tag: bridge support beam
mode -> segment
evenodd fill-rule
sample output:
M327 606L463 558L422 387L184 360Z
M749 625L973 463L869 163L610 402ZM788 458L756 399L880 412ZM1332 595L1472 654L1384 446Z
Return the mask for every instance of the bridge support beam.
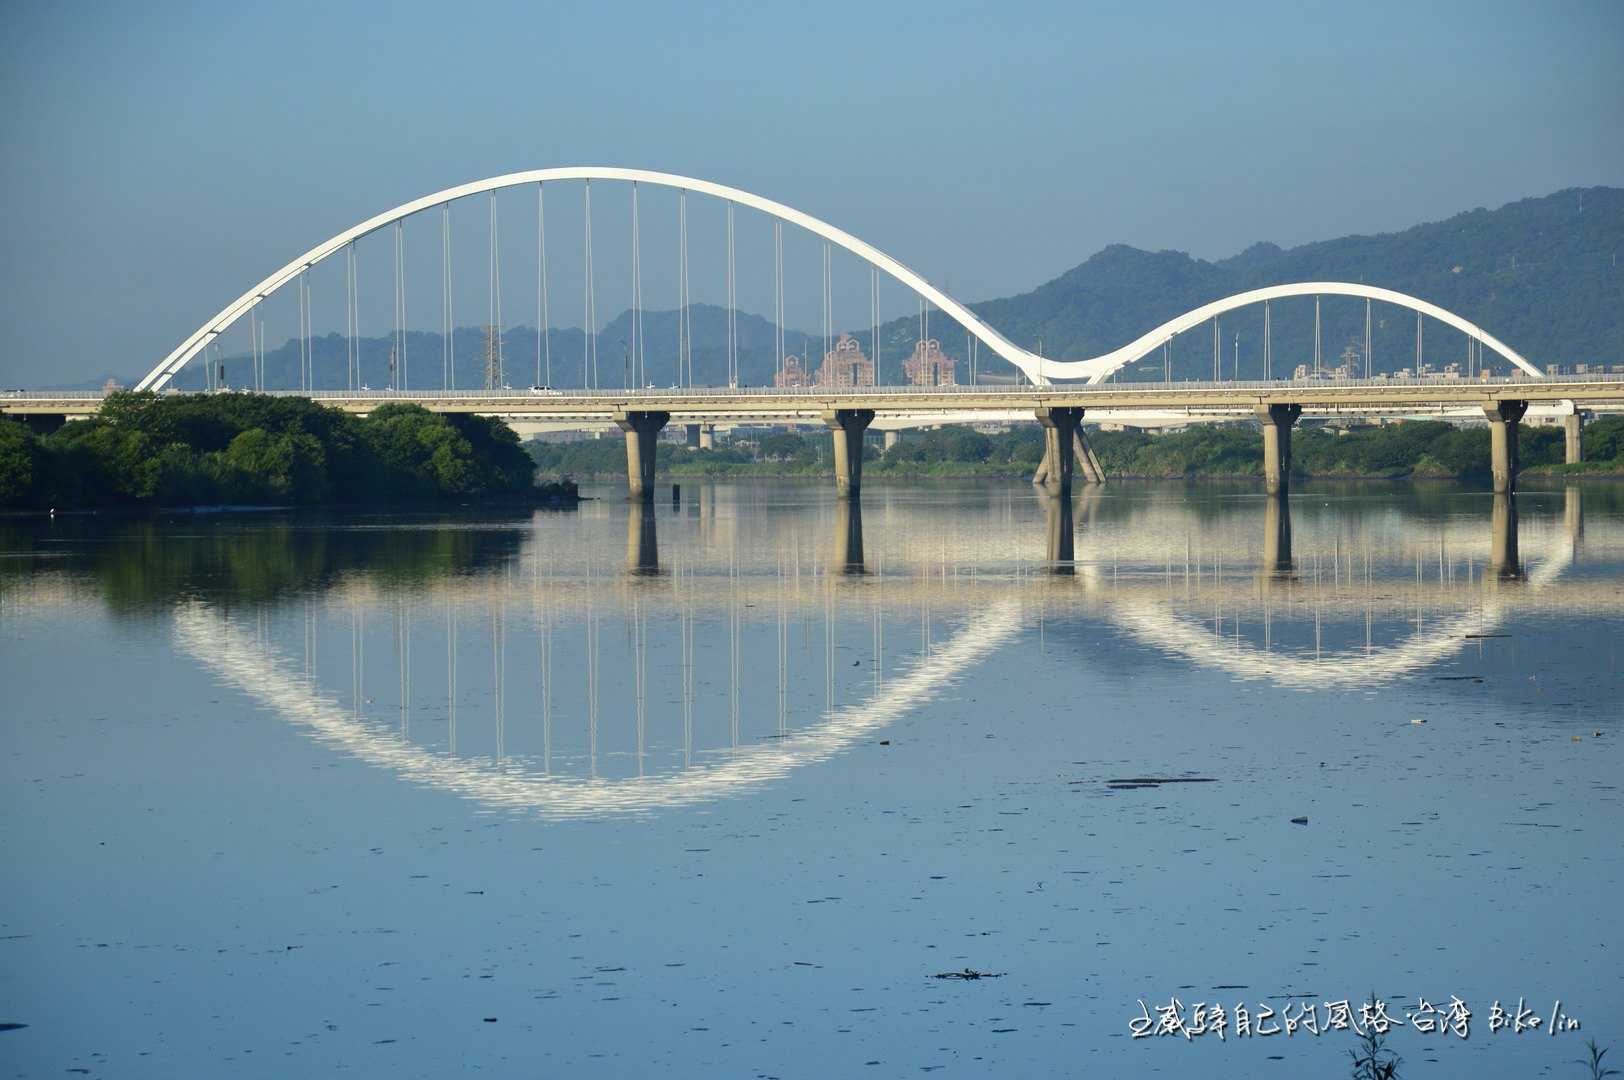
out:
M669 413L661 411L629 411L615 414L614 421L625 434L627 454L629 497L634 500L651 501L654 495L656 449L659 433L669 421Z
M1504 400L1484 404L1483 409L1490 428L1491 458L1491 470L1494 492L1498 494L1514 493L1519 465L1518 440L1520 421L1528 406L1526 401Z
M1565 463L1570 464L1577 464L1583 461L1582 435L1584 423L1582 414L1575 410L1572 414L1566 415L1563 419L1565 435Z
M1033 477L1033 484L1044 488L1052 494L1070 494L1075 456L1073 449L1084 412L1082 408L1070 407L1044 408L1035 409L1035 417L1043 427L1045 442L1044 457Z
M699 427L698 440L697 444L699 449L713 449L715 441L715 425L710 423L701 423Z
M701 425L697 423L689 423L685 425L685 445L691 449L696 449L700 447L701 429Z
M1105 483L1103 469L1086 439L1083 427L1079 423L1075 437L1075 447L1076 466L1084 484L1097 485Z
M900 434L898 430L892 429L887 429L883 434L884 441L883 446L884 450L888 452L899 443Z
M16 415L14 418L24 423L35 435L43 437L53 433L65 425L68 419L67 414L28 413Z
M875 414L871 409L835 409L822 414L823 421L831 430L833 439L835 480L837 496L846 499L857 499L860 494L864 435Z
M1291 463L1291 430L1302 413L1302 406L1297 404L1256 405L1256 413L1262 425L1264 440L1264 468L1266 493L1271 496L1283 496L1288 492Z

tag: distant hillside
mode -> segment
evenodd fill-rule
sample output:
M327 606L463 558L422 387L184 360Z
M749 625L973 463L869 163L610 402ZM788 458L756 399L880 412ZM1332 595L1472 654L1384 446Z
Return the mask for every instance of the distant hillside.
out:
M1624 362L1624 273L1617 261L1624 244L1624 188L1590 188L1519 201L1492 211L1479 209L1391 234L1346 237L1288 249L1262 242L1229 259L1209 263L1172 250L1153 253L1122 245L1111 245L1077 267L1027 294L973 305L981 316L1020 344L1033 348L1041 337L1047 356L1081 359L1120 346L1171 317L1226 295L1273 284L1320 279L1359 281L1419 296L1474 321L1537 363ZM1272 304L1275 375L1312 357L1312 301L1307 299ZM1411 312L1377 305L1372 349L1376 369L1388 371L1414 363L1415 322ZM1363 301L1347 298L1323 299L1323 355L1330 361L1348 344L1363 345ZM1234 313L1221 324L1224 374L1231 375L1235 333L1240 335L1241 375L1261 375L1261 310ZM1175 345L1176 374L1186 377L1211 377L1211 331L1190 332ZM1428 361L1441 363L1465 357L1464 336L1432 323L1426 329L1423 348ZM1151 364L1160 378L1160 356Z
M1381 235L1346 237L1284 249L1263 241L1230 258L1209 263L1175 251L1149 252L1120 244L1109 246L1059 277L1026 294L969 305L1011 340L1057 358L1080 359L1116 348L1168 319L1217 298L1266 285L1317 279L1362 281L1424 298L1473 320L1539 364L1624 363L1624 274L1617 257L1624 244L1624 188L1573 189ZM1272 304L1275 376L1312 359L1312 299ZM726 311L711 305L695 305L693 337L695 380L709 385L726 381ZM1407 310L1376 305L1372 355L1379 372L1409 367L1415 359L1415 319ZM1237 339L1241 377L1261 377L1262 311L1238 311L1221 322L1223 375L1233 376ZM743 382L756 385L772 381L775 331L770 320L741 312L737 322ZM1362 348L1364 305L1357 299L1328 297L1322 301L1322 355L1329 364L1349 344ZM644 312L649 380L665 386L675 379L677 314ZM629 312L622 312L597 334L599 385L622 386L623 343L629 340ZM550 331L554 386L582 386L582 331L556 328ZM439 386L444 354L439 334L412 332L407 347L412 386ZM1204 328L1183 335L1172 350L1176 378L1212 377L1212 331ZM510 385L526 385L535 377L536 329L518 326L503 336ZM908 316L882 325L882 379L900 381L900 364L917 335L917 319ZM334 333L313 342L319 386L336 388L345 380L345 340ZM455 334L458 386L479 384L484 341L479 330L466 327ZM1464 359L1466 346L1461 334L1431 323L1424 332L1424 358L1438 364ZM389 339L363 340L363 380L376 387L388 382ZM271 384L297 382L297 345L289 342L266 358ZM964 332L938 313L930 329L952 356L964 357ZM240 387L249 381L246 357L227 357L227 380ZM1159 354L1124 377L1161 378ZM802 352L803 332L787 330L790 352ZM992 372L1008 367L982 349L983 367ZM201 385L201 369L193 364L183 385ZM868 328L853 330L868 347Z

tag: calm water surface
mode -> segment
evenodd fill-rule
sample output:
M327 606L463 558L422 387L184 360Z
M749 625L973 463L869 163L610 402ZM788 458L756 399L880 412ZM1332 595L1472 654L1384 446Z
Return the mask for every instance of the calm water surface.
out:
M1348 1034L1131 1038L1141 1002L1275 1009L1378 994L1396 1014L1459 997L1472 1012L1470 1038L1396 1031L1405 1076L1578 1076L1584 1037L1624 1050L1624 969L1620 957L1624 487L1549 487L1505 503L1460 487L1302 486L1282 512L1251 489L1118 484L1059 505L1017 482L871 488L854 516L821 484L683 484L683 502L638 513L607 485L577 511L522 515L74 517L0 523L0 689L4 703L0 1023L0 1073L21 1076L435 1076L462 1069L526 1076L1335 1076L1347 1073ZM1521 999L1543 1019L1536 1033L1489 1032L1490 1005ZM1555 1002L1579 1032L1545 1032ZM968 968L1002 977L970 981L931 977Z

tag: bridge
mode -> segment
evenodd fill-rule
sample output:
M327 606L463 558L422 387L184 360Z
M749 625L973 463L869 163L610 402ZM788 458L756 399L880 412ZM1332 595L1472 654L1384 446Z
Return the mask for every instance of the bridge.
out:
M1046 453L1034 481L1054 492L1070 492L1075 472L1087 483L1103 479L1082 431L1082 419L1138 410L1191 420L1252 418L1264 428L1266 489L1284 493L1290 470L1290 432L1300 417L1447 412L1484 419L1490 425L1495 491L1511 492L1516 484L1518 427L1531 404L1561 414L1567 429L1567 459L1578 461L1584 410L1624 403L1624 378L1547 379L1537 366L1482 327L1421 298L1361 283L1320 281L1281 284L1221 298L1154 327L1117 349L1081 361L1050 358L1012 342L967 307L890 255L819 218L739 188L662 172L611 167L570 167L511 173L438 191L380 213L310 248L241 294L181 341L136 385L139 390L174 392L171 382L193 361L202 360L204 390L225 390L219 351L223 335L241 324L246 330L254 391L301 393L348 411L365 413L387 401L410 401L436 411L616 424L626 435L630 497L653 498L656 439L671 419L689 423L692 441L702 442L705 424L730 421L821 422L832 431L837 492L844 498L860 494L864 432L877 416L906 414L943 420L991 414L1033 416L1046 430ZM772 226L777 383L785 382L783 225L801 229L822 243L823 336L826 354L834 330L831 251L839 248L869 268L870 354L880 356L880 281L882 273L919 297L921 341L933 309L964 329L972 352L982 346L1013 367L1017 385L938 385L897 387L850 385L747 387L740 384L735 211L740 207L764 216ZM592 230L592 183L630 185L630 338L619 390L601 386ZM505 383L518 364L504 352L497 191L535 190L536 342L534 393L512 393ZM694 193L726 205L727 386L694 385L688 195ZM580 185L583 199L583 326L579 391L555 390L545 194L563 184ZM480 391L457 385L450 206L483 195L489 200L489 330ZM643 319L641 192L645 187L676 192L679 333L675 356L650 359ZM408 347L405 224L436 216L441 250L440 356L440 388L414 385ZM1425 318L1465 336L1466 378L1371 378L1373 305L1412 310L1416 321L1416 371L1421 370ZM362 373L356 243L380 232L392 238L394 253L394 330L387 389L369 390ZM316 370L310 271L330 259L342 260L345 280L346 368L342 389L322 388L335 374ZM1364 301L1364 379L1320 379L1322 296ZM1112 382L1115 374L1211 323L1215 381L1155 382ZM1314 301L1313 380L1273 380L1271 304L1300 299ZM266 385L263 307L289 287L297 304L298 388ZM1230 312L1257 305L1263 307L1262 380L1220 380L1224 365L1219 320ZM0 411L46 425L95 412L99 395L13 394L0 399ZM1480 362L1484 347L1510 363L1511 377L1490 378ZM669 390L653 388L668 372L675 376Z

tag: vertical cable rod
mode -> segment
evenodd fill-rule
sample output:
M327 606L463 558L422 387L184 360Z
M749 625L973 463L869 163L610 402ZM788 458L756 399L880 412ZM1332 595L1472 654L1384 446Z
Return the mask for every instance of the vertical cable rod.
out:
M736 279L734 205L731 201L727 203L726 222L727 251L726 256L726 287L728 311L727 316L727 351L729 388L737 388L739 381L736 328Z
M441 209L442 257L442 334L443 390L450 391L454 385L454 341L451 263L451 230L449 210L449 203L442 203Z
M551 373L549 289L545 234L544 184L538 181L537 190L537 249L538 271L538 346L537 373L538 385L550 387L552 383Z

